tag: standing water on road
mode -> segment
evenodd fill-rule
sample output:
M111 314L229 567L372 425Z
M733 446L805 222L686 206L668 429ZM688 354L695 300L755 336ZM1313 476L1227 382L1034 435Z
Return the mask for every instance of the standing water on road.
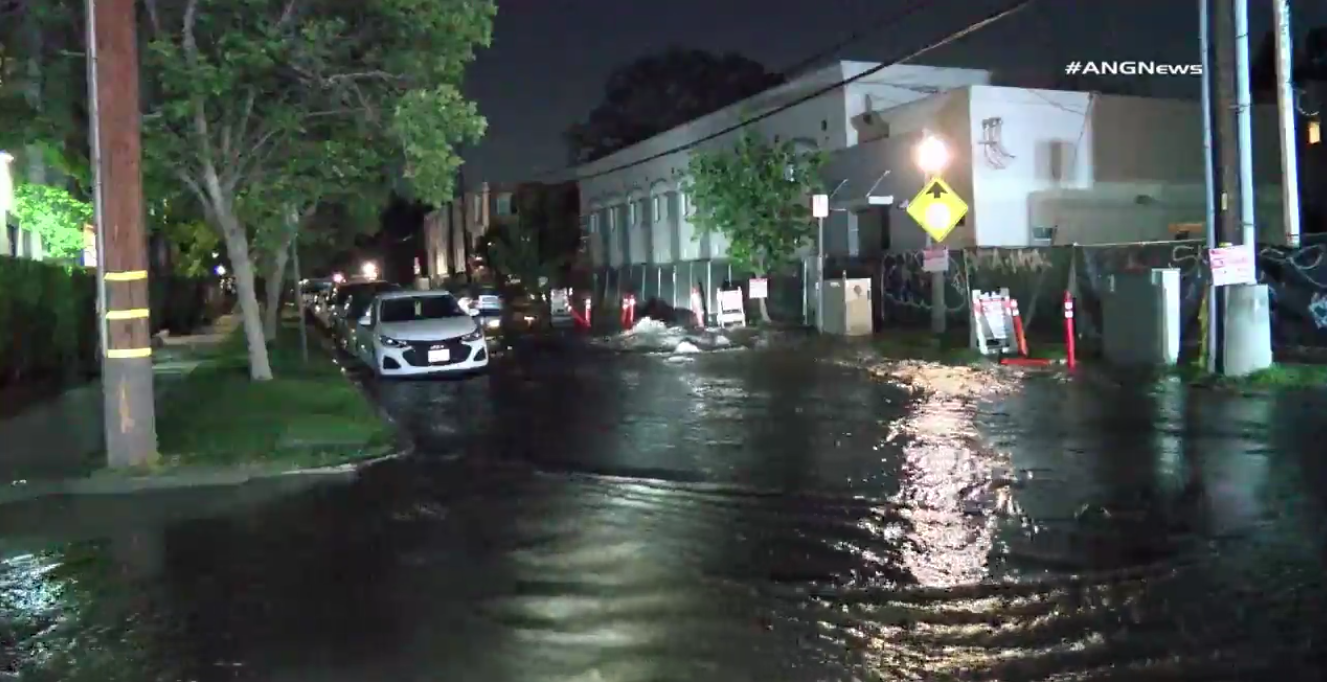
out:
M1228 397L1170 387L1131 389L1035 378L981 398L964 389L910 392L858 369L817 362L806 348L676 357L585 351L519 355L487 377L464 382L390 383L377 387L382 403L419 441L419 455L373 468L352 485L321 488L265 505L199 520L124 529L122 536L49 545L48 551L9 556L0 570L0 668L27 680L381 680L570 681L1056 679L1322 679L1326 666L1314 647L1326 634L1323 529L1322 396ZM975 376L992 386L1013 380Z

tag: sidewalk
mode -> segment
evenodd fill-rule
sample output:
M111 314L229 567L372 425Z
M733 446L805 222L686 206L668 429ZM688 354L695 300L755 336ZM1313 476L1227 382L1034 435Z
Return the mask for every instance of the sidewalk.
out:
M94 381L70 389L0 420L0 485L10 485L20 481L53 481L90 475L99 465L98 457L103 448L102 391L100 382ZM224 315L197 335L162 338L163 345L154 354L154 379L158 393L170 390L171 384L197 367L209 351L217 347L239 327L239 316Z

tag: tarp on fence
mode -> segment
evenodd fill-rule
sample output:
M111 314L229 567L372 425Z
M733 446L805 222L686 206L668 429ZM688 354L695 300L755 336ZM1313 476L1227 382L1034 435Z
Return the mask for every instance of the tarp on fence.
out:
M1058 339L1063 332L1062 301L1066 289L1075 292L1078 330L1087 347L1099 342L1101 334L1101 294L1111 274L1170 268L1181 270L1182 332L1187 345L1198 343L1199 313L1208 279L1206 248L1201 241L1177 241L1109 245L949 250L949 270L943 274L947 326L954 331L968 328L970 291L1008 289L1017 302L1029 337ZM1327 240L1314 234L1300 248L1262 246L1257 256L1261 281L1269 286L1275 347L1327 347ZM825 277L871 278L877 330L928 327L932 316L932 274L923 270L923 250L885 253L875 257L828 257ZM634 293L641 302L655 297L675 307L686 307L691 287L700 286L712 311L718 289L727 278L744 287L751 276L721 259L668 264L623 266L596 270L596 296L603 304L614 308L624 293ZM803 299L808 294L801 264L792 264L770 276L768 307L772 320L797 323L803 321Z

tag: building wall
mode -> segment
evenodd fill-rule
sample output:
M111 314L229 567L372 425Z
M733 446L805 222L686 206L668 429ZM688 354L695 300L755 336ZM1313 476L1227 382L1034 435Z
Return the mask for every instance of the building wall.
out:
M975 234L970 236L980 246L1027 246L1033 243L1029 218L1029 195L1037 191L1061 188L1087 188L1093 186L1095 137L1091 121L1093 96L1088 93L983 86L971 88L966 150L971 170L971 188L965 196L973 207L970 218ZM995 132L984 132L984 128L998 121L998 128L988 129Z
M588 207L589 252L595 266L652 262L659 263L723 257L729 244L721 234L700 234L688 218L692 210L683 188L690 151L667 152L737 125L746 118L809 98L750 126L772 140L795 140L810 148L833 151L852 146L864 135L859 129L866 125L868 137L879 134L868 126L876 108L923 100L932 92L990 79L985 71L900 65L890 67L845 87L818 95L814 94L876 65L863 62L841 62L802 76L787 84L691 122L578 169L581 204ZM832 231L841 249L853 249L856 218L852 213L836 214ZM741 132L734 131L698 145L702 149L730 146ZM627 209L629 202L643 202L645 208ZM646 159L650 159L633 167L614 170ZM657 201L660 211L657 217L652 208Z

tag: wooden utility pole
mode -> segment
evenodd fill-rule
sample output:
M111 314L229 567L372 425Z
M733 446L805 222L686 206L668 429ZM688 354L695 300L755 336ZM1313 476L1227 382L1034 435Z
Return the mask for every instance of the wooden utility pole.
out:
M95 114L92 119L93 154L99 205L97 230L100 267L98 271L104 298L105 338L102 376L106 446L108 466L119 467L149 464L157 459L147 255L141 177L140 104L136 26L136 0L87 0L87 41L91 76L89 86Z

